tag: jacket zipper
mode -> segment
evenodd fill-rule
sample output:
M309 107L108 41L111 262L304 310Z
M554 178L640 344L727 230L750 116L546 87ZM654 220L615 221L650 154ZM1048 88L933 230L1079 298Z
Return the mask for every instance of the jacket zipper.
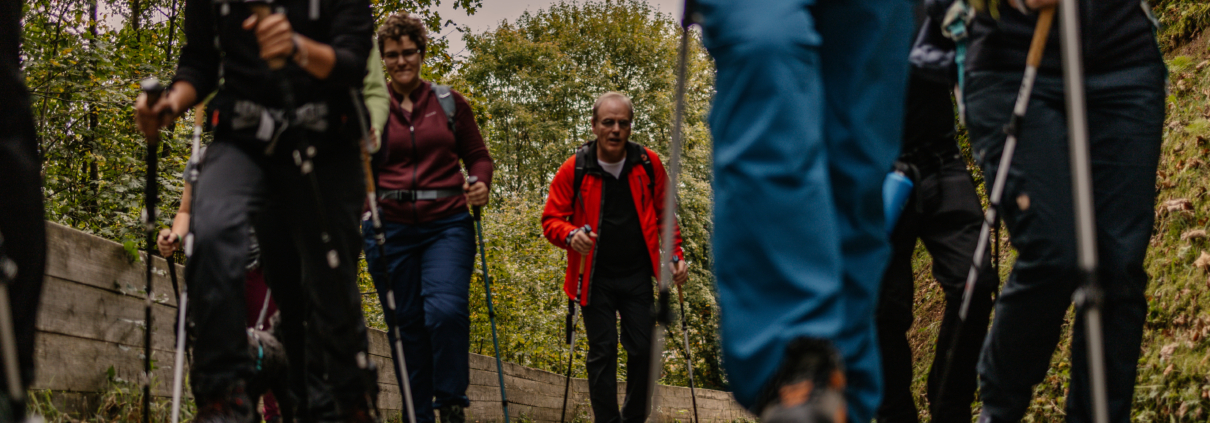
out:
M414 131L414 125L409 124L409 129L412 147L412 159L414 163L412 192L415 193L418 184L417 177L420 163L417 156L416 145L416 141ZM413 222L419 222L418 211L418 204L414 197L411 202L414 218Z

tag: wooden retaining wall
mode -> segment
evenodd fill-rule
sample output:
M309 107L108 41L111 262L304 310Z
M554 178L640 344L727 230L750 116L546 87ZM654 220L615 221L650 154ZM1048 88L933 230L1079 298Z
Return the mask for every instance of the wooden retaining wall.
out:
M33 389L53 391L56 405L76 413L95 409L95 395L108 387L111 367L116 378L137 383L143 382L143 350L145 263L140 259L133 262L120 244L53 223L47 223L48 255L43 298L37 321L37 377ZM535 421L559 421L565 380L562 375L504 362L505 383L510 401L510 417ZM161 257L153 257L153 358L156 364L153 394L168 397L171 391L176 301L168 275L168 265ZM470 353L469 418L473 421L501 421L502 412L494 358ZM379 367L380 404L388 414L398 413L402 404L400 391L395 381L386 333L371 329L369 335L371 356ZM702 421L754 420L727 392L699 389L697 393L699 415ZM692 415L689 388L659 386L659 421L692 421ZM569 419L590 417L586 379L572 379ZM626 383L619 382L619 402ZM183 276L183 266L177 264L177 274Z

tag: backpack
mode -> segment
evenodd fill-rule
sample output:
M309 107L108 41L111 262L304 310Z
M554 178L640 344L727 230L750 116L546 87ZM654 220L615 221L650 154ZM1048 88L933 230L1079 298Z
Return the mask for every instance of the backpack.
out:
M573 194L575 198L579 198L582 181L586 173L586 165L588 153L595 147L595 141L589 141L577 148L575 154L573 188ZM628 155L633 153L638 154L641 160L641 164L648 175L648 187L652 194L653 202L656 197L654 183L655 175L654 168L649 156L643 146L628 142L627 148L634 151L628 151ZM632 145L638 148L632 148L631 145Z
M456 108L454 99L452 95L451 87L446 85L432 84L432 89L435 94L440 105L447 117L447 123L450 130L454 134L456 140L455 120Z

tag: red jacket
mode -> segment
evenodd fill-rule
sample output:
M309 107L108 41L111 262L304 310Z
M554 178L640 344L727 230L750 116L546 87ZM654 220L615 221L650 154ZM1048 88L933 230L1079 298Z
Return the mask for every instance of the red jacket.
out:
M468 175L476 176L490 188L493 172L493 162L482 138L469 103L458 92L451 92L455 102L455 134L450 131L447 117L428 81L424 82L410 94L414 109L409 113L400 106L401 95L390 89L390 115L382 137L384 144L378 156L377 186L379 190L412 190L461 189L464 181L459 160L465 165ZM409 224L429 222L467 210L465 195L459 195L435 200L412 201L380 200L383 220Z
M547 202L542 217L542 224L545 237L554 245L567 250L567 266L565 275L564 290L569 298L575 298L581 255L565 242L571 231L590 223L596 232L601 224L603 172L596 160L595 144L589 144L590 151L584 163L586 170L580 186L580 195L578 199L573 195L575 172L575 157L568 159L561 165L552 182ZM659 263L661 226L666 193L667 174L657 155L651 150L633 143L627 143L627 166L631 168L626 175L636 207L652 268L658 278L661 272ZM587 257L584 284L580 290L579 302L583 306L588 305L596 249ZM655 176L653 193L649 183L651 177L641 163L644 154L650 159ZM683 260L682 241L678 226L674 230L675 245L674 254Z

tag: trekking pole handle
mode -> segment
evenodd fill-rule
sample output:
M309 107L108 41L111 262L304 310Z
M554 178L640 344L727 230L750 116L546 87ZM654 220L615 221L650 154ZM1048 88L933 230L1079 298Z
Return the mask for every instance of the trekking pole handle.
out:
M248 6L258 18L258 24L274 12L271 9L270 2L266 1L249 1ZM281 69L285 66L287 59L286 57L276 57L266 60L270 69L275 71Z
M475 221L481 221L482 211L482 206L472 206L472 213ZM475 185L478 181L478 176L469 176L467 179L467 185Z

